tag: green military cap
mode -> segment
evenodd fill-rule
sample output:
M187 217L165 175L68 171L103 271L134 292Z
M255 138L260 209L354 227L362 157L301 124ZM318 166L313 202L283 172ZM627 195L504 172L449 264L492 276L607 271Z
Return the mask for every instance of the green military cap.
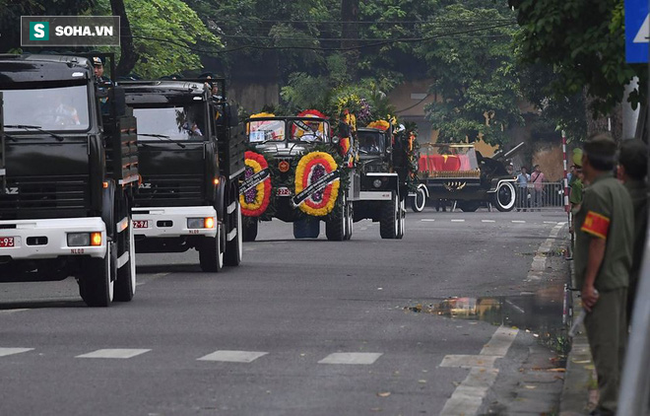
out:
M590 137L584 144L584 153L592 160L597 159L604 162L613 162L615 159L617 145L609 133L599 133Z
M573 150L573 154L572 158L573 164L577 167L582 167L582 157L583 153L582 149L578 148L577 148Z

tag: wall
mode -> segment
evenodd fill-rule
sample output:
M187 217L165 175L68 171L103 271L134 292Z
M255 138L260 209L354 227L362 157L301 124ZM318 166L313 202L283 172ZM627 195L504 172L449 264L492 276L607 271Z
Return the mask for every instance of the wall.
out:
M233 80L228 92L230 99L244 108L249 112L253 113L258 112L266 105L278 106L279 102L279 85L273 82L261 83L256 83L245 81Z

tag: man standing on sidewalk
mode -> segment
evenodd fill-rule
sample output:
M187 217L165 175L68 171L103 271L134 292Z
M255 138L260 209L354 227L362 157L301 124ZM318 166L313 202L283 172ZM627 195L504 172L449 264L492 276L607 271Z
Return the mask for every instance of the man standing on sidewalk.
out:
M533 187L533 203L532 207L535 208L541 208L543 204L543 184L545 181L545 176L538 165L534 165L533 172L530 176L530 179L532 183Z
M589 138L584 145L583 166L584 179L590 185L584 192L582 204L576 215L575 231L576 235L575 260L576 282L581 291L583 306L588 313L584 321L598 379L599 401L592 415L612 415L616 413L621 370L623 365L627 334L626 308L629 273L632 262L632 245L634 226L634 216L631 199L627 190L611 173L615 165L616 144L607 132Z
M628 326L631 322L632 314L636 292L645 246L648 217L647 196L647 185L645 179L647 174L648 154L647 146L640 140L627 140L622 143L619 158L619 163L617 175L629 192L632 199L634 211L634 222L633 259L628 290L628 301L627 312Z

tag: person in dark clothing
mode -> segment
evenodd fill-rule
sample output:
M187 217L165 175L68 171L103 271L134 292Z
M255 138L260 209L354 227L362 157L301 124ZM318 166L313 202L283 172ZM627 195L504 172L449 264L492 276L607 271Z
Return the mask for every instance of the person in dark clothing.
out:
M629 326L631 320L643 256L645 246L648 217L647 196L647 185L646 181L648 161L647 157L648 151L647 147L641 140L625 140L622 145L620 150L617 176L624 184L632 199L634 214L634 225L633 260L628 290L627 318Z

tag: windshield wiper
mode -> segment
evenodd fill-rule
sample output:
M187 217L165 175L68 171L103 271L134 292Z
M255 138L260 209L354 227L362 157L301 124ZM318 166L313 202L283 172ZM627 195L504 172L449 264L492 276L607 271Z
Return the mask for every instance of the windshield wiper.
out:
M64 137L61 136L54 133L53 132L42 129L42 127L33 125L5 125L6 128L15 128L29 130L36 130L43 133L48 134L55 138L59 141L63 141Z
M187 147L185 145L174 140L169 136L160 134L142 133L137 133L139 137L140 136L152 137L157 138L164 139L179 146L179 147L183 148Z

